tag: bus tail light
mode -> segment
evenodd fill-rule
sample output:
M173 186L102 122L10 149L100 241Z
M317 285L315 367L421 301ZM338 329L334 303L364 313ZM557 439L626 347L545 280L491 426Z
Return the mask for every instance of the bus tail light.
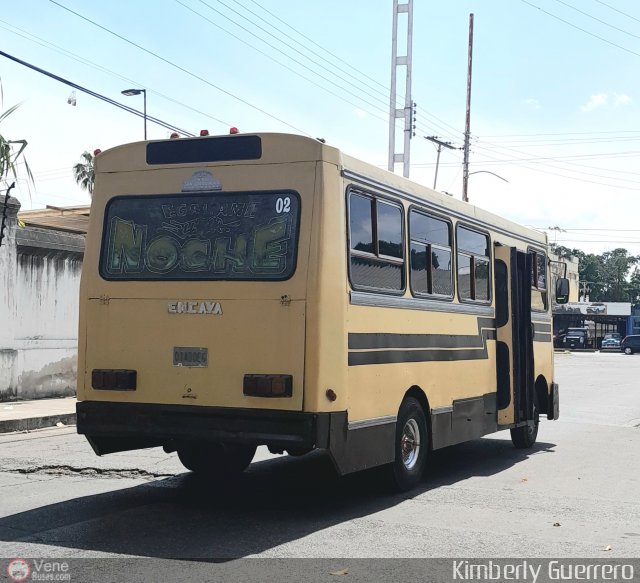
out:
M111 390L132 391L136 390L137 382L137 370L111 369L94 369L92 372L92 388L96 390Z
M244 376L243 389L244 396L265 397L269 398L274 397L292 397L292 375L256 374L247 374Z

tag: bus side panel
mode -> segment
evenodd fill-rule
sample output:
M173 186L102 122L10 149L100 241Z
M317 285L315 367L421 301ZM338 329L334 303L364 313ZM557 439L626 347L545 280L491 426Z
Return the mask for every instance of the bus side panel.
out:
M346 312L348 299L345 244L346 236L346 224L344 204L337 204L336 201L343 201L343 182L336 164L320 163L317 178L309 258L308 279L304 411L330 412L345 411L348 405Z
M349 330L351 334L363 335L364 341L371 337L371 346L376 343L379 347L351 349L349 372L350 397L349 402L350 421L355 421L396 415L405 392L413 386L419 387L426 395L432 409L451 406L454 401L482 396L496 391L494 332L489 320L475 315L439 313L427 311L349 306ZM409 349L383 349L384 343L394 336L400 336L406 334L417 335L415 342L425 344ZM397 362L388 362L392 358Z

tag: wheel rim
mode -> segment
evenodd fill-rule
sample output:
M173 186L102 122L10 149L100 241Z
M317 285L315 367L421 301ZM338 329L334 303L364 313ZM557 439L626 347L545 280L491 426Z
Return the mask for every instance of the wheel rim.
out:
M414 468L418 461L420 450L420 432L418 424L415 419L409 419L406 423L403 429L400 443L402 460L406 469L410 470Z

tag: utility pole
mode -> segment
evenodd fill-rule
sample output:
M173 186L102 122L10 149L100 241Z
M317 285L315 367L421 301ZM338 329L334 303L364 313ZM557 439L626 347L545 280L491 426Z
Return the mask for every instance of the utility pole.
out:
M472 70L473 40L473 31L474 15L472 12L469 17L469 35L468 58L467 92L466 107L465 135L464 148L463 173L463 187L462 200L468 202L469 159L470 125L471 92Z
M410 141L414 134L415 110L415 104L412 100L411 93L412 47L413 7L413 0L408 0L400 5L399 0L394 0L393 13L392 48L391 86L390 95L389 140L388 165L389 171L394 172L396 162L403 162L403 176L408 177L410 168ZM398 56L398 16L402 13L407 13L407 38L406 55ZM397 75L399 67L406 67L405 99L404 108L396 109L397 95ZM396 140L395 131L397 118L404 118L404 127L403 152L396 153Z
M437 144L437 158L435 170L433 189L435 190L437 181L439 163L441 151L443 147L450 149L455 149L451 144L451 142L446 142L442 141L436 136L424 136L425 139Z

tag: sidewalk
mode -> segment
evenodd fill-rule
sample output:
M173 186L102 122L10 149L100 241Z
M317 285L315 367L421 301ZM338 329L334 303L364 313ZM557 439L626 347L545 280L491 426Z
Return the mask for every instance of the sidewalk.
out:
M45 399L26 401L0 402L0 434L55 426L59 423L66 425L76 425L76 400L74 396L69 398Z

